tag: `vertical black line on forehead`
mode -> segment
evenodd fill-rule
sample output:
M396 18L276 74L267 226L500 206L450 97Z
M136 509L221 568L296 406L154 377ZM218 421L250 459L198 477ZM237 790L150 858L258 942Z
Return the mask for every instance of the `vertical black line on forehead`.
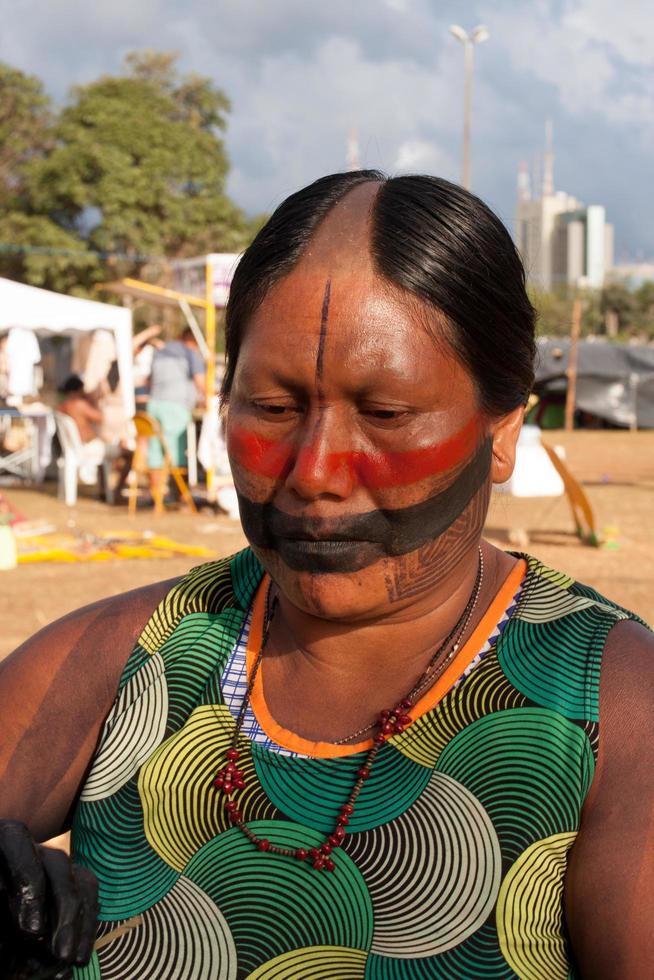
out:
M327 334L331 286L331 279L327 279L324 292L321 312L319 341L316 362L316 381L319 386L322 379L323 373L324 352Z

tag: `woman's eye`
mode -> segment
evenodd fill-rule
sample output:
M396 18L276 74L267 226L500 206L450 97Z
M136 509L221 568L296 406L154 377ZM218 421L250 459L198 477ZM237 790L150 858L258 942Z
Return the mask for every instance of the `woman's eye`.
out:
M259 402L252 402L253 406L256 411L268 416L283 416L295 413L299 410L297 406L277 403Z
M400 409L383 409L369 408L363 410L363 414L375 421L390 422L399 421L405 417L408 413L404 410Z

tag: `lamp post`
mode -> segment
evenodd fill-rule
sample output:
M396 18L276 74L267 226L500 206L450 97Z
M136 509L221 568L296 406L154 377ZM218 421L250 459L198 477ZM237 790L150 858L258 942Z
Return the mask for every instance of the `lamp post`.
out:
M449 32L464 45L464 119L462 185L469 190L471 178L470 145L472 98L472 82L474 55L474 45L488 39L490 31L483 25L477 25L470 35L465 29L458 25L452 25Z

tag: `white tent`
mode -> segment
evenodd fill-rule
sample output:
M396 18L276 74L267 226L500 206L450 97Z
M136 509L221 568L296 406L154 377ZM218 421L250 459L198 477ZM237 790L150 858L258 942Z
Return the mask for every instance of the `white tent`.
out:
M126 308L70 296L0 278L0 330L18 327L34 331L37 335L60 334L69 335L103 329L112 331L115 339L117 362L125 408L128 418L132 417L135 410L133 380L132 313Z

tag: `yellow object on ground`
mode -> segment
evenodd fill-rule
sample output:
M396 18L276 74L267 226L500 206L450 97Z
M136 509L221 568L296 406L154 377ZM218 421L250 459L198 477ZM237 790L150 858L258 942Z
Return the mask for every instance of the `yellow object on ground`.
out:
M596 528L595 517L589 500L581 485L576 479L554 449L545 443L541 442L553 465L561 477L570 506L577 534L581 541L594 547L599 547L600 543Z
M164 536L128 531L118 533L76 536L68 534L53 534L21 537L18 542L18 564L25 564L41 562L76 562L169 557L184 555L205 558L216 558L216 553L204 547L184 544Z
M157 419L145 412L137 412L132 420L139 438L132 460L132 467L127 479L128 487L128 510L131 517L136 513L138 486L138 473L144 471L154 475L156 471L148 469L145 440L154 439L159 442L163 453L164 469L158 473L157 481L151 481L156 515L164 512L164 489L169 473L173 476L181 497L193 513L197 513L197 507L179 466L175 465L160 423Z

